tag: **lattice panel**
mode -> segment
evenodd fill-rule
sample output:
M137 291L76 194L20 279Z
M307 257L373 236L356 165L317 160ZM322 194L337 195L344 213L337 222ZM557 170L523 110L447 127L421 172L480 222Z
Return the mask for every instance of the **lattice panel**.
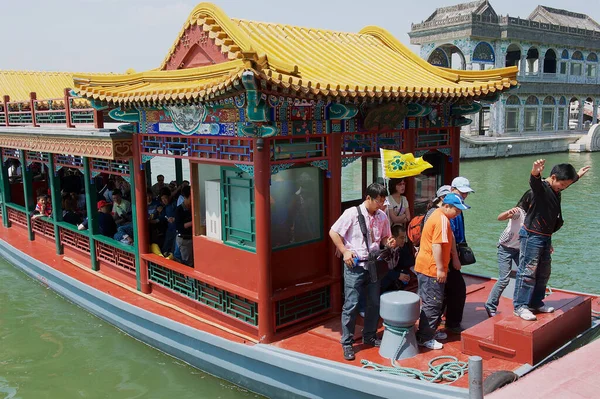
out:
M222 160L249 163L253 161L252 152L252 143L251 139L243 139L207 138L184 136L162 135L142 135L142 153L145 155L165 155L183 158L196 158Z
M19 160L20 159L19 152L17 149L9 148L3 148L2 151L2 155L4 160L9 159L15 159Z
M0 110L0 123L1 125L5 125L6 123L6 118L3 110Z
M81 251L86 254L90 254L90 249L89 238L86 236L81 234L61 227L60 230L60 240L62 245L66 246L75 250Z
M280 301L276 302L276 326L281 327L302 319L306 319L315 314L320 313L330 308L330 291L329 286L318 289Z
M415 149L426 148L431 148L449 145L449 133L447 129L431 129L427 130L420 130L415 133Z
M247 299L210 285L159 265L152 262L148 262L148 266L149 280L173 291L204 304L212 308L232 316L254 326L258 325L258 308L256 303Z
M83 168L83 158L82 156L63 154L55 154L54 157L55 169L57 170L63 167L72 168L76 168L82 170Z
M272 139L270 145L271 160L274 161L287 159L296 160L318 158L323 158L327 156L327 140L326 136L309 136L311 137L292 138L294 137Z
M49 162L49 155L45 153L30 151L26 151L25 154L27 166L34 162L43 163L45 164Z
M94 114L93 109L89 109L75 110L71 109L71 117L72 123L76 125L79 124L94 124Z
M7 208L7 213L9 221L16 224L26 227L27 227L27 217L26 213L12 208Z
M95 158L91 160L91 171L94 172L110 174L124 176L130 176L129 165L129 160L113 160L97 159Z
M32 230L37 234L43 235L44 236L53 239L55 238L54 229L54 225L51 223L41 219L37 218L32 221Z
M42 124L66 124L67 121L66 116L66 112L63 110L50 110L46 111L36 111L35 118L36 116L36 123L41 125Z
M135 255L133 254L114 247L108 244L96 240L96 253L97 259L110 264L131 274L135 275L136 268L135 265Z

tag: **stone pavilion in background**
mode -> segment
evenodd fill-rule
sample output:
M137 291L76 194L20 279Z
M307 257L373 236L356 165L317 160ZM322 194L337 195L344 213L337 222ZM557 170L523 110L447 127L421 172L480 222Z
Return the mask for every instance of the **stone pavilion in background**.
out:
M464 128L465 134L495 136L510 134L526 135L547 132L581 131L597 121L600 102L600 85L598 58L600 51L600 24L585 14L538 5L526 19L498 15L488 0L480 0L436 9L424 22L413 24L409 34L412 44L420 45L420 56L432 64L440 67L473 70L484 70L517 65L519 69L518 78L520 86L510 91L500 94L500 101L492 104L484 104L479 114L474 115L472 124Z

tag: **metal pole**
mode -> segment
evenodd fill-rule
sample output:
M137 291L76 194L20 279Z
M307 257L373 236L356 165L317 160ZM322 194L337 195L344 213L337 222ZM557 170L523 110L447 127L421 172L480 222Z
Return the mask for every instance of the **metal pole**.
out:
M483 399L483 371L482 358L479 356L470 356L468 363L469 389L469 399Z

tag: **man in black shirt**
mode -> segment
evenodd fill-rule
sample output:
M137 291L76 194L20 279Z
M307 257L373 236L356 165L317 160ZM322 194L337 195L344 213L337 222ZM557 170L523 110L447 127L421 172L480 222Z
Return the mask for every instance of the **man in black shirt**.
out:
M515 315L525 320L532 321L537 319L529 308L540 313L550 313L554 311L553 307L544 304L543 300L551 271L551 253L552 249L551 238L552 234L560 229L563 223L561 207L561 192L582 176L589 170L589 166L584 167L577 173L571 164L560 164L553 167L549 178L542 179L541 174L545 165L544 158L534 161L530 177L530 184L532 195L531 203L522 228L520 232L520 249L519 266L517 272L515 290L513 301Z
M184 199L183 203L176 208L175 217L175 223L177 231L176 243L179 249L181 256L181 261L185 264L193 267L193 253L192 230L191 198L191 191L190 186L184 186L181 191L181 195L183 195Z

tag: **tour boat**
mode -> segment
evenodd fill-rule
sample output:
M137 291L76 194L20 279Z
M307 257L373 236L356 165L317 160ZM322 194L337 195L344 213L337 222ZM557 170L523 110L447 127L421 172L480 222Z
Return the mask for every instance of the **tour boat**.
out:
M357 345L357 360L344 361L340 342L340 315L343 299L342 265L328 236L329 228L345 208L361 203L366 186L380 177L379 149L390 149L424 158L434 167L407 181L406 195L414 214L420 213L437 188L459 174L460 127L470 122L466 116L516 86L517 67L480 71L463 71L437 68L423 61L382 28L369 26L355 34L231 18L213 4L201 3L191 13L159 68L148 71L106 74L0 71L0 95L1 200L0 248L2 256L56 292L137 339L205 371L266 396L276 398L311 397L468 398L470 376L464 376L449 384L423 381L361 367L361 360L390 365L376 349ZM450 336L442 351L421 350L417 356L396 362L399 366L423 369L437 356L453 356L465 362L474 354L483 358L483 377L503 372L521 375L594 337L598 323L591 315L600 309L597 296L556 290L545 300L558 310L529 323L512 316L511 301L503 297L497 317L489 318L482 306L495 280L466 274L468 292L462 334ZM146 192L153 183L152 158L171 158L178 181L182 181L182 160L190 163L193 263L190 267L151 250ZM113 176L130 184L133 221L133 246L100 234L96 206L101 185ZM66 169L83 175L88 229L64 222L60 197ZM37 193L50 192L52 216L32 218ZM361 164L357 177L343 172L354 162ZM360 343L360 324L355 337Z

